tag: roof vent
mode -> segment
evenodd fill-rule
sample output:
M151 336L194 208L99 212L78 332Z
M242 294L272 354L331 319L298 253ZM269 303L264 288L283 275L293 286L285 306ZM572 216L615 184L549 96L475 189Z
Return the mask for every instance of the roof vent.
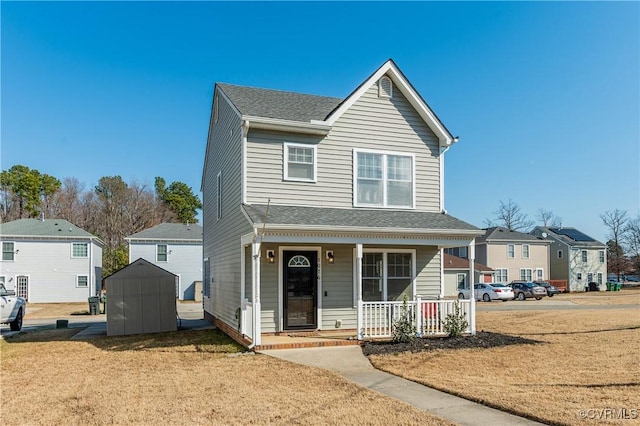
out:
M390 78L386 76L383 76L378 82L378 96L381 98L391 98L392 96L393 87L392 82Z

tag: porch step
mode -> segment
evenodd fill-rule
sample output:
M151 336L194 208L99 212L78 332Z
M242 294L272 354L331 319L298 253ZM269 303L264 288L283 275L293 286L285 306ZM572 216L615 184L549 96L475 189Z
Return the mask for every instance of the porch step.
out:
M272 350L283 349L295 349L306 348L323 347L346 346L360 345L363 342L356 340L335 340L319 339L319 340L299 342L292 341L286 342L280 342L266 343L253 348L254 351Z

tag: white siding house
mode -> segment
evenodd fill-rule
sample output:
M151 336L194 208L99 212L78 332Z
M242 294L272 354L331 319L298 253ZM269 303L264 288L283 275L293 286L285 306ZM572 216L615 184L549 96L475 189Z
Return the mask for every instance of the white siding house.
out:
M8 289L16 291L17 295L24 297L31 303L82 302L86 302L88 297L96 295L100 291L102 276L102 256L103 242L93 235L63 219L20 219L0 225L0 243L2 250L2 257L0 261L0 279Z
M129 244L129 258L130 264L141 258L153 264L170 272L177 276L176 291L176 298L183 300L193 300L201 296L202 268L202 227L196 224L163 223L124 238Z
M441 251L444 247L469 246L472 253L474 238L483 232L445 212L443 181L444 152L457 141L412 86L394 62L390 59L344 99L216 83L202 177L203 212L204 316L242 344L260 348L263 336L291 332L337 330L352 331L357 338L384 337L384 333L374 335L366 312L376 311L377 319L387 318L406 295L414 309L422 309L420 300L442 298L444 286ZM471 300L467 312L474 310Z

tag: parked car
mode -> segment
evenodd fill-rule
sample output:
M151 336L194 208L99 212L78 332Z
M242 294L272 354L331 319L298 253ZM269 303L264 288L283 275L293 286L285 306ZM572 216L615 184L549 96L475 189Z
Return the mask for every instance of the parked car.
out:
M534 284L544 287L546 291L548 297L552 297L556 294L562 293L561 292L558 288L547 281L534 281Z
M479 283L474 285L474 291L476 300L482 300L486 302L489 302L493 300L502 300L503 302L515 298L511 288L503 284L497 283ZM458 299L470 299L470 289L459 289Z
M14 291L6 290L4 284L0 283L0 323L9 324L12 331L20 331L23 323L23 318L26 312L26 301L24 298L16 296Z
M508 285L513 289L514 295L514 299L520 300L524 300L528 298L534 298L538 300L542 299L547 294L545 288L536 284L532 282L513 282Z

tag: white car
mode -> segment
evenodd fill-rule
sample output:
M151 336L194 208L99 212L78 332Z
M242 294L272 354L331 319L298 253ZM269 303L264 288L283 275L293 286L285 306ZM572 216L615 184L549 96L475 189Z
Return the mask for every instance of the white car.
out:
M6 290L4 284L0 283L0 323L5 324L9 324L12 331L20 331L22 327L23 319L26 312L26 300L21 297L15 296L15 292Z
M513 289L503 284L497 283L481 283L477 284L474 284L474 291L476 300L481 300L487 302L494 300L501 300L503 301L512 300L514 297ZM470 299L470 289L459 289L458 299Z

